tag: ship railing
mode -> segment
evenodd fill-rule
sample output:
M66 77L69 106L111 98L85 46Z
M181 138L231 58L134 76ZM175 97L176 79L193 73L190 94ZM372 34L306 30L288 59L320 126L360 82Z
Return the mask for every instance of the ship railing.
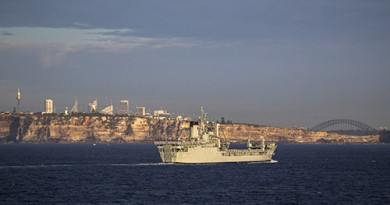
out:
M165 144L172 145L189 145L196 144L196 143L185 141L155 141L154 144L157 145L167 145Z
M258 152L262 150L257 149L229 149L226 151L231 153L244 152Z

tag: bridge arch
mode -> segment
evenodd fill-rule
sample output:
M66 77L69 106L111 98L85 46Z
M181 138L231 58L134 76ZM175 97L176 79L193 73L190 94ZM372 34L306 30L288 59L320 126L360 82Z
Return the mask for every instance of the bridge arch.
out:
M327 131L328 128L339 126L339 127L344 126L350 128L357 128L358 130L367 131L375 131L376 129L368 125L358 121L349 119L333 119L335 120L330 120L319 124L311 128L310 129L310 130L319 131Z

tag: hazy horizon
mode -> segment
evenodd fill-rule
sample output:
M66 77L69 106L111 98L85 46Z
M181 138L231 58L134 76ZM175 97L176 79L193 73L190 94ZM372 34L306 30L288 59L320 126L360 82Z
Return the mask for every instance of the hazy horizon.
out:
M0 111L12 111L17 104L16 95L17 89L21 88L21 111L42 112L45 98L52 98L57 112L63 112L66 107L72 108L74 98L78 97L80 111L87 112L88 103L98 97L98 110L102 109L112 101L117 108L120 99L130 100L130 108L135 112L135 106L145 106L148 112L162 108L169 112L198 115L200 105L204 105L211 119L218 120L222 117L236 122L291 127L310 127L325 121L335 119L351 119L360 121L374 127L390 126L390 80L390 2L384 0L374 1L350 0L332 1L223 1L99 1L55 1L47 0L31 1L5 0L0 8Z

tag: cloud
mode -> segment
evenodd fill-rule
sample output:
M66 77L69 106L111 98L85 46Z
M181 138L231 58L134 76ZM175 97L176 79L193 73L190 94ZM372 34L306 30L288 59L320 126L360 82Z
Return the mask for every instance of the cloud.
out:
M88 28L88 24L74 23L75 26L84 27L82 28L60 28L38 27L14 27L0 28L0 32L4 35L9 35L9 37L1 39L0 40L4 42L14 43L35 44L40 44L44 45L49 44L63 44L72 47L82 47L86 45L92 45L103 48L109 47L111 51L115 46L115 50L122 49L130 49L142 47L147 48L156 48L181 47L185 48L200 47L208 47L217 45L219 43L215 43L189 38L167 37L146 37L137 35L133 29L114 29L92 28Z
M28 52L36 55L43 68L53 68L66 65L68 67L75 68L79 67L75 64L69 65L69 61L66 60L67 56L74 53L81 52L93 53L95 52L118 53L133 51L137 49L141 50L150 50L161 49L169 47L184 47L188 48L190 47L199 46L198 42L192 42L180 39L170 39L148 38L136 37L130 38L111 38L99 39L107 43L103 43L91 44L93 43L77 44L51 43L30 43L8 42L0 41L0 50L5 51Z
M150 50L174 48L210 48L229 45L219 42L211 42L189 38L162 37L158 38L137 36L133 29L110 29L86 28L82 29L78 28L48 28L16 27L0 28L0 32L4 35L11 35L8 37L0 38L0 49L4 50L8 49L31 52L37 55L43 67L47 68L60 66L64 64L68 55L77 52L97 52L118 53L139 50ZM85 27L89 26L79 23L74 24ZM72 66L77 68L77 65Z
M134 31L130 29L125 29L127 30L115 30L103 32L93 33L90 34L99 34L109 36L132 36L134 35Z
M98 43L102 42L97 40L105 36L109 36L113 37L117 36L126 35L128 36L134 30L128 29L116 29L94 28L89 28L88 25L81 24L77 24L78 27L64 28L38 27L0 27L0 33L4 34L9 36L0 40L9 42L32 43L54 43L75 44Z
M68 45L63 44L59 43L26 43L8 42L0 41L0 51L13 52L19 53L24 52L31 53L31 56L36 56L42 67L47 68L63 65L68 54L82 50L86 48L84 46ZM74 66L67 66L70 67L76 67Z
M138 47L157 49L173 47L189 48L198 47L207 47L211 44L204 41L195 40L195 39L173 38L157 38L135 37L126 37L128 38L120 37L109 37L105 38L102 38L97 40L104 42L109 42L113 45L119 45L123 47L124 48L140 48Z
M77 49L71 46L57 45L50 45L43 48L42 47L40 54L42 66L46 68L58 66L63 64L65 58L68 53L76 51Z
M4 31L3 31L0 33L4 36L12 36L16 34L10 32Z
M87 28L87 29L92 27L89 25L89 24L77 22L74 22L73 25L74 27L79 28Z

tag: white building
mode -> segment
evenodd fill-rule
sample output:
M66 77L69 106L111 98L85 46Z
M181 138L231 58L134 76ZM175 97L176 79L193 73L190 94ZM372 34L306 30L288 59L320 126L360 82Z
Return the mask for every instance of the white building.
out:
M127 100L121 100L119 105L118 114L129 114L129 101Z
M52 113L54 112L53 107L53 100L49 99L46 99L45 102L45 112L43 113Z
M144 116L145 114L145 107L136 107L136 115L140 116Z
M78 102L77 98L75 98L75 102L74 105L71 110L71 113L77 113L78 111Z
M100 111L102 112L100 113L112 115L114 114L113 109L114 111L113 106L114 105L111 105L107 107Z
M94 113L92 112L97 112L97 105L98 107L97 103L97 99L96 99L91 103L89 103L89 112Z
M169 114L166 110L155 110L154 113L154 117L157 118L169 118L171 116L170 112Z
M155 110L154 112L154 116L157 117L159 117L160 114L163 114L168 112L165 110Z

